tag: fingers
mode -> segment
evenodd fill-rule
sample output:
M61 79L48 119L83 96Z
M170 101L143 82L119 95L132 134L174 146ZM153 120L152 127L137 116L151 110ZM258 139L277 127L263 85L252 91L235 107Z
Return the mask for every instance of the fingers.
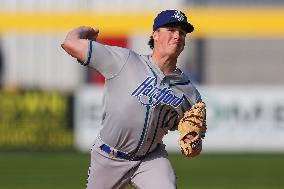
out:
M202 143L197 147L199 148L194 149L191 154L190 157L194 157L199 155L201 153L202 149Z
M73 37L73 36L78 38L81 39L86 39L95 41L97 39L99 31L97 28L93 28L88 26L80 26L74 29L70 32L69 36Z
M87 37L87 39L91 40L96 41L97 38L99 33L99 29L95 28L91 28L91 29L88 34Z
M194 157L200 154L202 150L202 147L200 147L198 148L192 152L192 157Z

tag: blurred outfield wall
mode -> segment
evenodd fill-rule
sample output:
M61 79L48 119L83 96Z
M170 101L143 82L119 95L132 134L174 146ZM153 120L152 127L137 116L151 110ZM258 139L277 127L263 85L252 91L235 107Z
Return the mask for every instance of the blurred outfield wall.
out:
M242 152L251 153L284 152L284 120L284 88L280 87L217 87L199 86L203 98L207 105L207 118L208 128L206 136L203 142L204 152L223 152L238 153ZM103 88L98 86L85 86L80 88L75 94L75 109L74 113L75 119L74 125L75 129L75 145L78 150L86 152L90 150L97 135L101 127L101 121L103 113L102 108ZM167 148L171 152L179 152L178 135L178 131L170 132L165 136L164 142Z
M48 151L73 149L73 135L72 120L69 119L71 107L70 101L71 103L70 95L61 92L53 91L28 90L14 91L10 91L0 90L0 150L29 150L33 151L38 150L46 150Z
M280 71L284 70L283 61L283 45L284 27L282 23L284 19L284 6L240 6L198 6L194 4L185 7L180 1L170 1L176 3L164 3L164 1L147 1L148 5L144 8L139 8L132 2L124 10L120 0L106 3L102 1L63 1L58 2L53 0L37 1L28 0L22 1L13 1L0 1L6 5L1 7L0 18L0 44L4 59L3 78L4 86L11 87L22 87L65 90L71 90L90 80L88 71L76 64L74 60L63 52L60 46L68 30L80 25L87 25L100 28L100 35L99 40L109 42L114 45L118 45L128 47L142 53L149 53L150 51L146 44L151 32L153 20L157 13L164 8L178 7L185 11L196 29L193 34L189 36L186 50L180 60L181 67L195 77L202 74L202 84L215 85L281 85L284 80L284 76ZM141 1L137 1L139 6L143 7Z
M157 13L166 8L178 8L185 11L196 29L186 40L186 48L179 60L179 64L183 71L190 74L194 82L204 88L205 98L213 87L214 99L218 99L216 103L212 103L212 99L208 98L210 117L217 116L207 124L213 129L208 131L209 142L215 136L222 135L221 131L216 133L218 126L216 122L220 111L214 107L221 107L223 115L227 115L231 112L226 107L233 103L236 98L241 100L236 104L240 112L247 112L247 108L254 101L256 96L263 111L270 108L270 101L263 103L264 99L268 100L270 96L281 95L284 81L284 53L284 27L282 23L284 19L284 4L260 3L255 6L250 0L250 4L242 3L236 4L219 1L208 1L202 5L196 1L130 1L114 0L110 1L96 0L83 1L75 0L58 1L54 0L1 0L0 5L0 51L3 55L2 77L3 83L1 103L0 131L2 135L0 149L9 148L8 141L14 138L19 142L10 141L10 144L19 144L10 147L14 149L28 148L19 143L27 143L29 136L33 142L31 149L45 149L52 149L52 142L64 140L58 143L66 144L56 149L69 149L73 144L72 122L67 121L74 118L71 110L73 106L63 99L65 109L59 110L67 114L58 114L58 119L41 112L41 102L34 106L34 114L24 117L25 108L20 109L20 99L25 99L24 94L34 90L38 91L38 98L44 101L49 102L45 96L54 91L65 98L83 92L81 85L101 85L104 79L95 72L85 69L64 53L60 46L67 32L74 27L81 25L87 25L100 28L100 36L98 40L106 44L116 45L130 48L140 53L151 53L146 44L151 33L153 20ZM267 121L266 114L259 114L259 120L251 120L247 122L224 122L221 128L234 128L224 140L239 141L242 136L240 130L252 126L255 130L248 129L248 136L253 137L255 131L262 132L266 124L260 124L259 129L256 123L267 123L272 132L269 137L276 133L281 135L284 129L274 130L282 127L283 112L282 107L283 99L279 98L280 109L275 108L276 114L281 117L277 127L269 126L269 120L276 123L277 119L272 114ZM217 150L214 144L218 147L218 143L211 142L206 146L208 151ZM253 87L258 87L257 93L246 96L247 89ZM88 127L92 127L92 122L99 123L99 114L95 113ZM54 115L47 110L57 108L53 103L46 103L47 114ZM274 150L284 152L283 147L271 142ZM248 147L244 151L252 151L259 148L250 148L250 140L244 139ZM59 140L49 137L60 131L66 131L67 135L61 134L56 136ZM26 110L33 103L36 98L30 98L26 102ZM256 146L261 145L259 134L256 143L252 141ZM229 97L229 105L221 100L225 97ZM79 121L75 128L83 123ZM173 138L171 143L176 147ZM230 95L234 91L238 95ZM57 125L59 130L53 130ZM222 149L228 149L233 146L229 146ZM13 131L18 130L20 135ZM76 110L80 105L75 105ZM11 102L8 106L6 101Z

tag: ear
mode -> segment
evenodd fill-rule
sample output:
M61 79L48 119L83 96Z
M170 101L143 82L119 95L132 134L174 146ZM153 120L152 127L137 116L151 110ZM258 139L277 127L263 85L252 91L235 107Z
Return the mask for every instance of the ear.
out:
M152 36L154 40L157 40L158 38L158 32L157 31L153 31Z

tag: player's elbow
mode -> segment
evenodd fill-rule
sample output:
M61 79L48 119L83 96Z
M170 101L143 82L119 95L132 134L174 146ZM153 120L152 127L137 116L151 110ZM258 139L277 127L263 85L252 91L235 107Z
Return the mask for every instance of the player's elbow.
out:
M74 54L75 50L74 46L74 42L73 42L70 40L64 40L62 44L61 45L61 46L67 53L71 55Z

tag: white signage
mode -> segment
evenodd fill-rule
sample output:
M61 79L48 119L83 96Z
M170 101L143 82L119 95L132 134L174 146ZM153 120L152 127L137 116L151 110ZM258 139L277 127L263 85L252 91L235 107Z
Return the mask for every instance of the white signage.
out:
M208 127L205 140L203 142L203 148L204 152L284 152L284 88L275 88L263 87L259 88L231 87L216 87L212 88L204 87L198 87L207 105L207 121ZM75 96L75 139L77 148L83 151L90 150L91 146L101 127L103 92L102 87L86 86L78 91ZM170 152L179 152L178 137L178 132L170 132L164 137L164 142Z
M208 127L208 132L204 144L205 151L244 152L284 152L284 88L276 88L266 87L256 88L234 87L226 88L204 88L201 93L204 94L204 98L207 103L208 109L207 107L208 115L207 119Z
M95 139L98 134L101 127L101 123L103 110L103 86L84 86L78 90L75 94L74 107L74 124L75 146L79 151L90 151Z

